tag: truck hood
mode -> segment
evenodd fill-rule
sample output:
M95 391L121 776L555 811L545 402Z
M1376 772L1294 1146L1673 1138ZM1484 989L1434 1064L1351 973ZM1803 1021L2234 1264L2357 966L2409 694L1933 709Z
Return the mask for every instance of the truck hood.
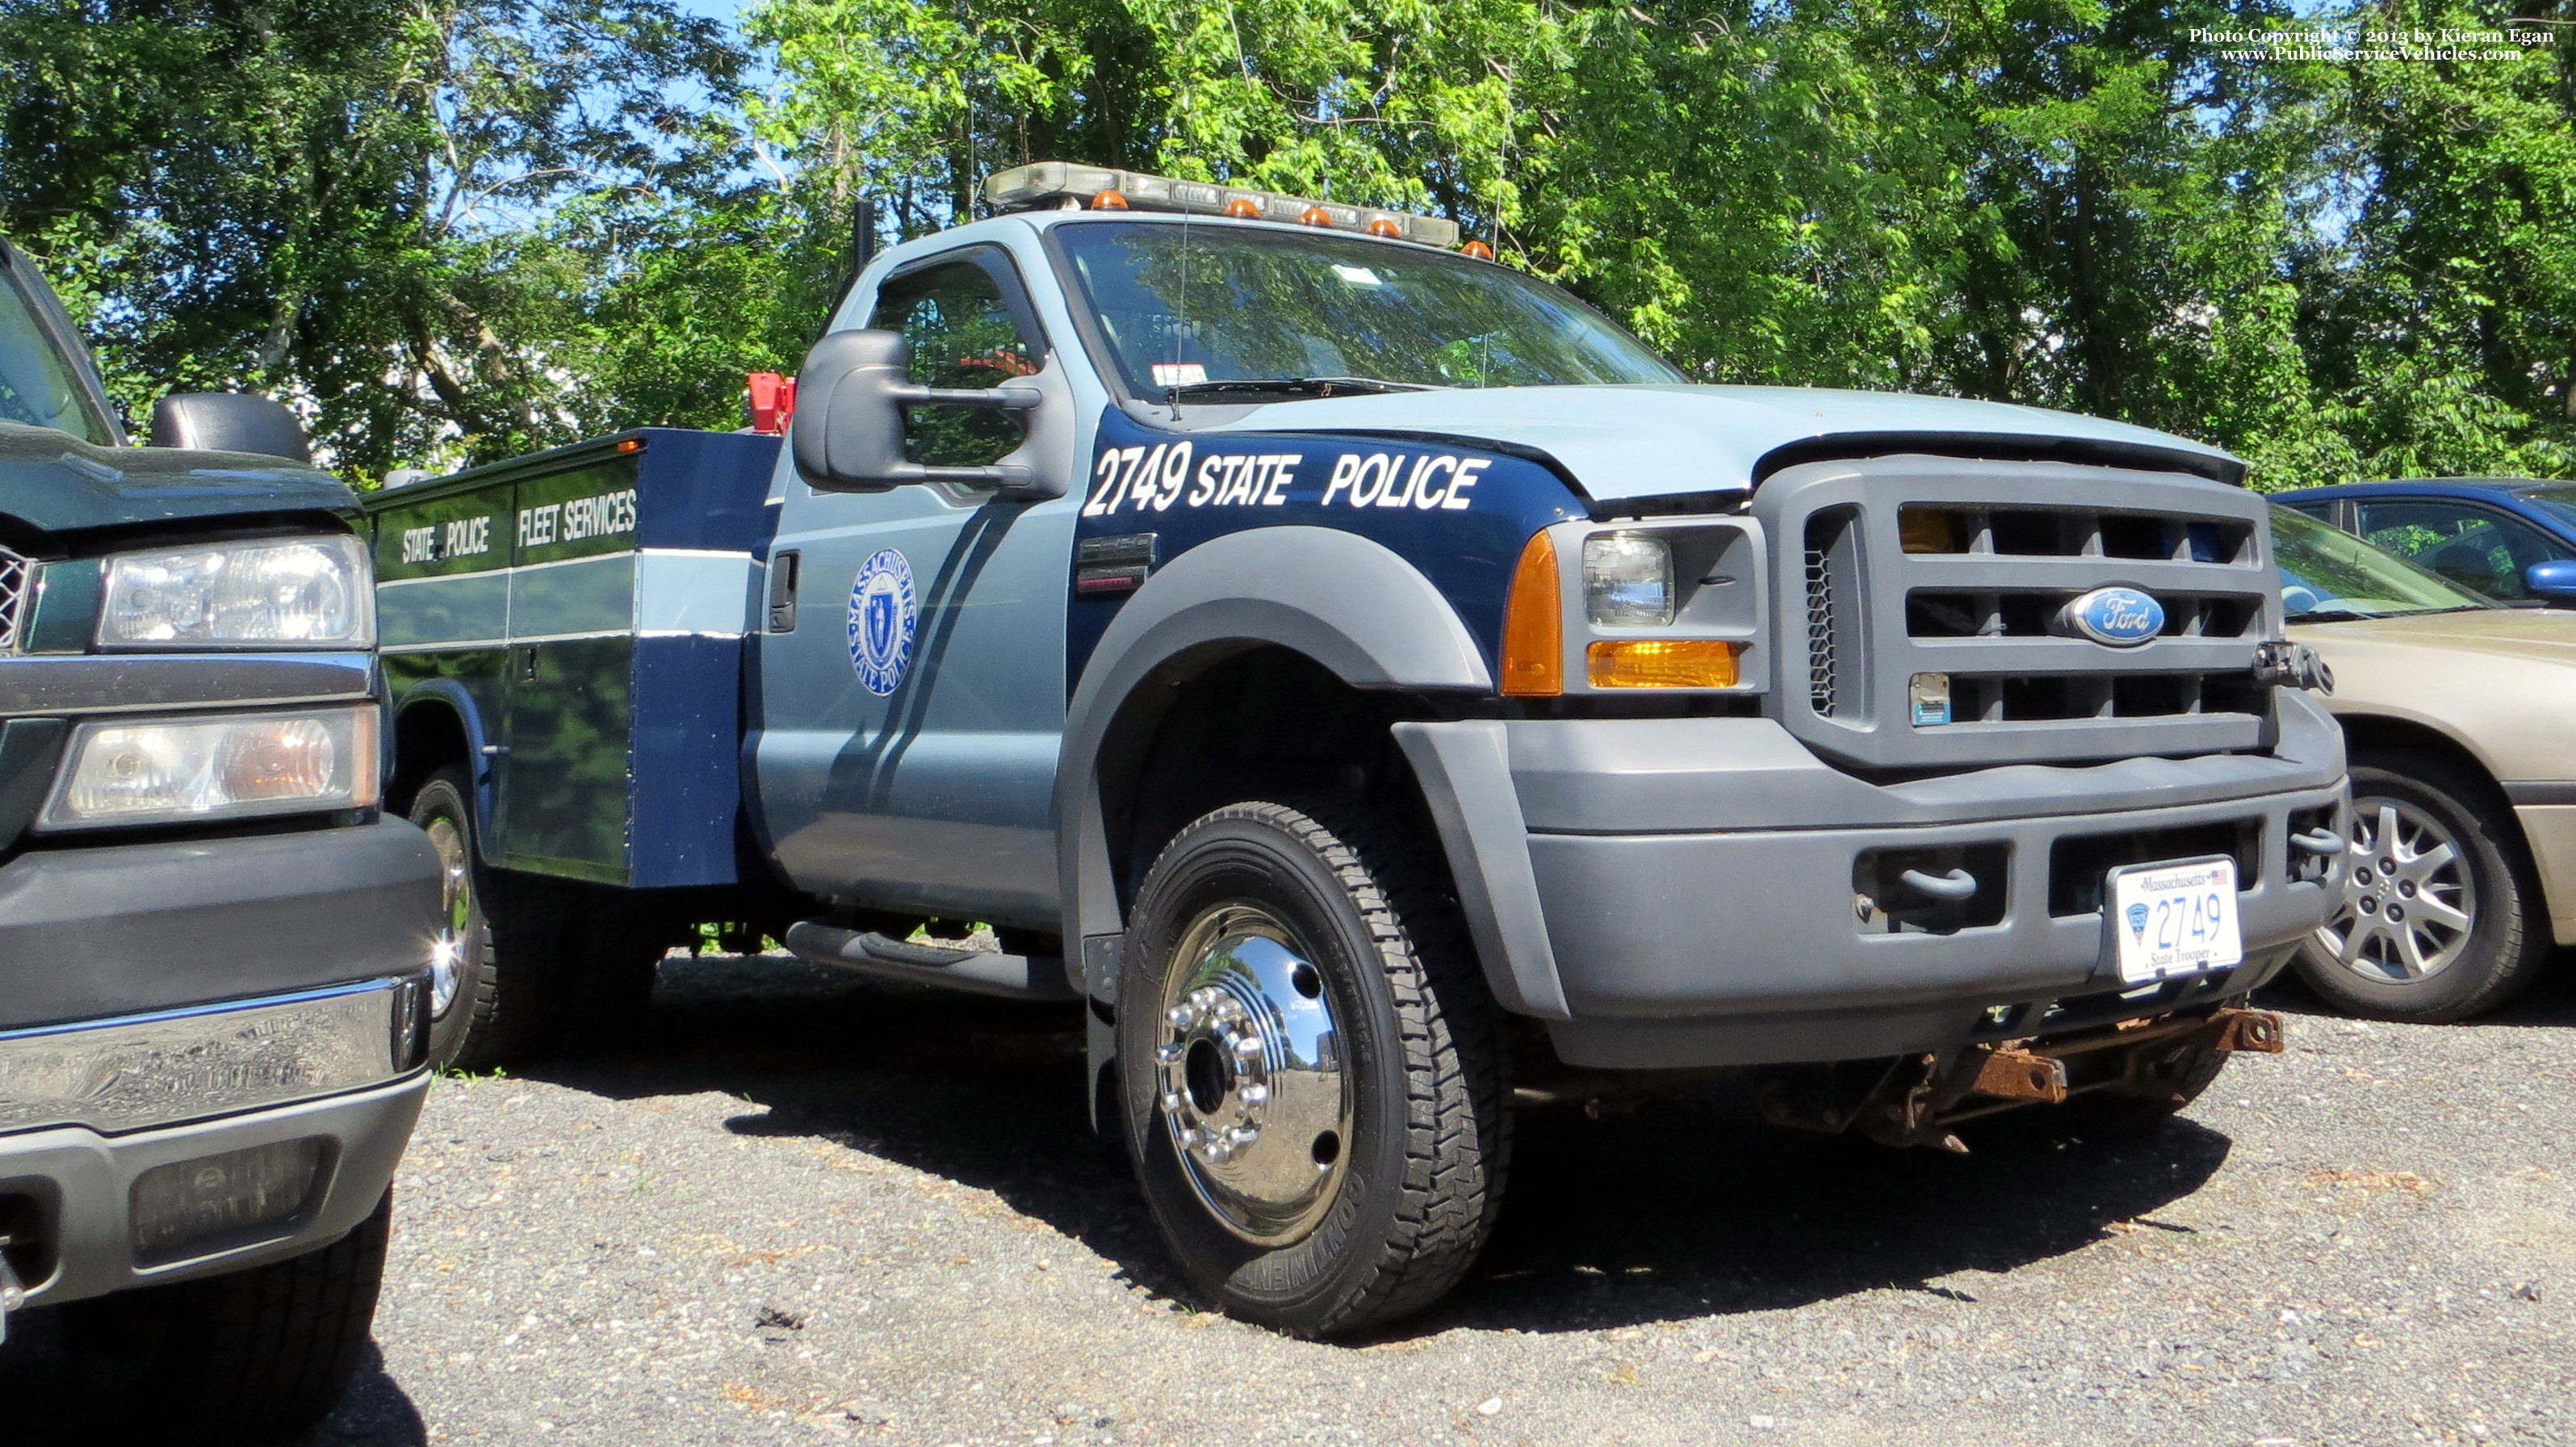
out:
M352 491L330 474L262 455L137 447L105 448L89 445L56 430L0 421L0 513L42 532L58 532L228 514L349 509L356 505Z
M1436 390L1264 404L1212 431L1355 433L1484 441L1551 458L1595 500L1749 489L1783 462L1819 457L1921 451L1975 455L2118 456L2124 465L2156 464L2235 482L2243 469L2227 453L2170 434L2086 416L2000 403L1905 394L1807 388L1651 384ZM1763 465L1780 448L1819 442L1816 452L1798 451Z

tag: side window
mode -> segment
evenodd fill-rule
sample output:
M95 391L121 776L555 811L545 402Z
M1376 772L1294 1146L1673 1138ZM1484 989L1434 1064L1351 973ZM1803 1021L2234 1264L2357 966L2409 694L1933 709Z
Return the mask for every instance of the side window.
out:
M2359 506L2360 532L2367 540L2453 582L2500 601L2527 597L2522 571L2531 564L2562 556L2565 552L2528 523L2472 504L2445 500L2363 501Z
M960 260L934 265L893 278L879 291L867 326L901 332L909 346L911 378L917 384L940 388L988 388L1036 372L1044 365L1045 345L1022 325L1023 310L1014 306L993 273L974 261ZM925 407L906 410L905 455L910 461L938 465L980 466L991 464L1020 446L1023 431L1011 413L954 407Z

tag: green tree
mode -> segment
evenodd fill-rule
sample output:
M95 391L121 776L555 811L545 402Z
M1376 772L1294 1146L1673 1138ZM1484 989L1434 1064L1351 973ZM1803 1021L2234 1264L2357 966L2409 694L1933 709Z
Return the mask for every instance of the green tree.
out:
M2576 466L2576 22L2576 7L2561 5L2555 26L2513 23L2514 6L2392 3L2359 8L2339 18L2357 31L2498 31L2553 35L2555 44L2473 47L2517 52L2504 57L2364 58L2347 65L2336 95L2336 155L2349 224L2312 259L2305 279L2300 337L2317 364L2322 416L2352 444L2365 475L2565 473Z
M630 419L711 421L707 385L671 383L672 369L705 370L710 348L658 337L640 347L617 329L645 312L671 313L681 290L703 287L692 322L742 340L740 355L772 362L760 299L723 265L673 259L664 235L754 237L760 250L782 252L779 211L728 172L733 136L722 116L744 56L715 23L682 15L666 0L449 0L0 0L0 225L32 248L82 316L130 413L164 390L240 386L280 392L301 403L327 455L362 478L402 464L498 456Z

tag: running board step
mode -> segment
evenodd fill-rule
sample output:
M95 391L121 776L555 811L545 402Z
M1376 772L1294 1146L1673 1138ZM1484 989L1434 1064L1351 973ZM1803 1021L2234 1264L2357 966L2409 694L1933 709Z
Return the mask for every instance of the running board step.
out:
M807 962L881 978L1007 998L1072 1001L1079 998L1070 985L1059 956L1029 956L900 942L878 933L849 930L812 920L791 925L783 941L789 951Z

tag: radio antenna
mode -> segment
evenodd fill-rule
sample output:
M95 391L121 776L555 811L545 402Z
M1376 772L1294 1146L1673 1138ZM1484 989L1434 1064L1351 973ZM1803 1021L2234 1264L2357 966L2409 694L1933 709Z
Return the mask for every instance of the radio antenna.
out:
M1186 205L1182 208L1180 272L1178 307L1173 336L1172 379L1167 385L1167 402L1171 410L1171 420L1176 423L1182 420L1180 384L1182 354L1190 326L1188 290L1192 212Z

